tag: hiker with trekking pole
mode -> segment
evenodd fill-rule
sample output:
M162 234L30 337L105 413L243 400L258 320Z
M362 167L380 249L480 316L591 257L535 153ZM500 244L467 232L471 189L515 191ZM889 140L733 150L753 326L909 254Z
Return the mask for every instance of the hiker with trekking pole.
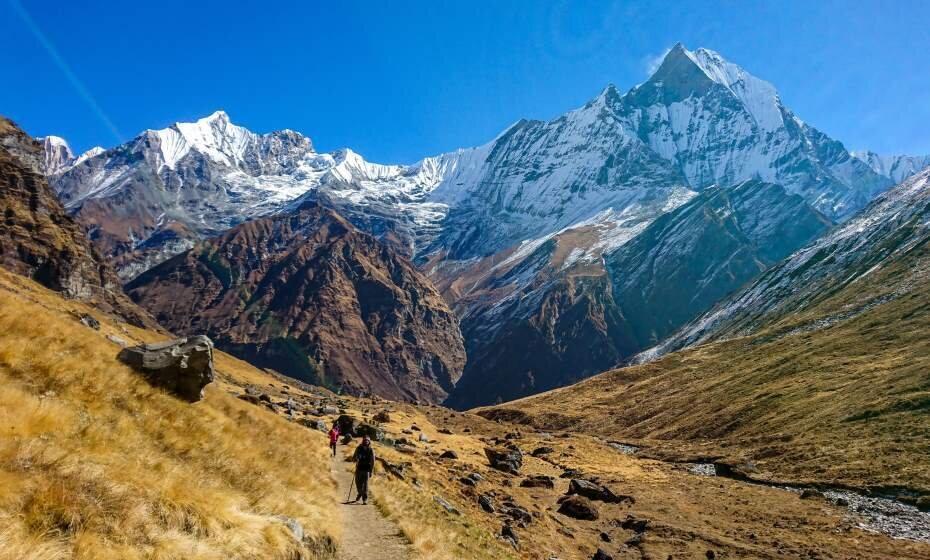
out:
M371 444L370 437L365 435L353 454L353 460L356 462L356 466L353 483L357 488L357 498L348 503L354 503L361 499L363 504L367 504L368 494L368 482L373 473L375 461L375 454ZM351 497L352 489L352 485L350 485L349 493L347 500Z

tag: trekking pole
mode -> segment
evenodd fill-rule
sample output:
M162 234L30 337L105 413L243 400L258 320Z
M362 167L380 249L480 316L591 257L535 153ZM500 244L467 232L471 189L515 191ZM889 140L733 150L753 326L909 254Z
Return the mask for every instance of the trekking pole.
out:
M350 484L350 488L347 495L346 502L347 503L349 503L353 487L354 487L355 480L354 475Z

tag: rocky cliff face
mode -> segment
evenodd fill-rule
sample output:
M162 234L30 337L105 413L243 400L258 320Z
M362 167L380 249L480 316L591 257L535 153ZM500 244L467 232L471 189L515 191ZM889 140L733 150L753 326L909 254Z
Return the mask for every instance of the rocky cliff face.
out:
M27 276L68 297L91 302L106 311L115 313L138 325L154 326L154 321L128 300L112 270L87 239L83 230L66 212L49 186L43 173L45 162L42 146L7 119L0 117L0 223L0 264L13 272Z
M854 294L856 283L881 270L899 264L930 241L930 169L926 169L883 194L853 219L801 249L762 275L754 282L720 302L714 309L691 322L663 343L642 354L638 359L643 362L686 346L724 338L749 334L829 298L842 290ZM819 330L854 317L872 307L907 295L917 285L925 284L927 266L923 263L910 266L910 271L880 299L852 303L832 317L821 317L810 329Z
M334 212L309 203L289 214L247 222L212 240L206 241L146 272L127 285L130 296L178 334L207 332L218 346L262 366L269 367L301 380L357 393L374 393L388 398L436 402L446 396L460 376L466 358L456 318L435 289L411 264L371 236L364 234Z
M568 384L623 363L641 350L655 344L801 246L823 233L832 223L797 195L789 195L781 186L751 180L730 189L710 188L651 222L629 224L628 241L592 256L578 248L592 246L587 236L602 237L595 226L567 230L542 241L524 254L516 253L484 266L485 270L457 270L453 276L462 280L439 283L448 297L456 299L469 358L463 377L446 404L461 408L509 400Z
M654 345L800 247L819 236L833 224L797 195L790 195L780 186L753 179L730 189L708 188L684 206L657 219L639 235L604 259L613 282L614 296L631 326L640 348Z

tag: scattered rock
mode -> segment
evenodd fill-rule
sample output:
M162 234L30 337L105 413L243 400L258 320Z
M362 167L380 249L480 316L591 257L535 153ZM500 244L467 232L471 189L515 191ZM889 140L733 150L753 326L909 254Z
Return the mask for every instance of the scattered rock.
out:
M118 345L123 348L125 348L130 345L127 341L120 337L112 334L106 334L106 338L111 342Z
M813 489L804 489L800 495L800 499L804 499L823 498L825 496L820 492Z
M285 516L279 515L274 517L283 523L290 531L294 539L299 542L303 541L305 533L301 523L295 519Z
M448 435L452 435L452 431L447 428L442 428L438 430L438 433Z
M452 450L446 450L438 457L441 459L450 459L454 460L458 459L458 456L456 452Z
M351 443L353 439L352 435L346 434L342 436L341 443L343 445L347 445Z
M82 314L78 320L85 326L91 328L95 330L100 330L100 325L99 321L92 316L88 314Z
M410 455L416 453L416 448L409 444L400 443L395 446L396 450L401 453Z
M478 496L478 504L485 512L493 514L496 511L493 500L488 494L482 494Z
M602 549L598 548L591 560L613 560L613 557L604 551Z
M717 557L716 556L715 552L712 550L707 550L705 554L706 558L709 560L713 560Z
M261 403L257 396L250 394L247 393L243 394L237 395L237 398L246 402L248 402L254 405L260 405Z
M326 424L323 420L317 419L312 419L304 418L300 420L299 419L298 423L310 429L315 429L324 432L329 432Z
M573 495L571 494L583 496L589 499L609 503L619 503L625 501L635 503L635 500L630 496L615 494L612 490L605 486L582 479L575 478L570 481L569 488L566 494Z
M610 543L612 539L611 538L609 534L605 532L601 532L599 535L600 540L604 542Z
M485 448L484 451L492 468L513 474L517 474L522 466L522 454L519 449L497 448Z
M581 471L573 468L569 468L564 470L560 477L561 478L577 478L583 475L582 474Z
M473 487L477 485L477 482L473 479L466 476L459 478L460 483L461 483L466 486L470 486Z
M521 487L532 488L546 488L550 489L554 488L554 480L552 477L543 475L535 475L525 478L520 484Z
M340 410L336 407L328 405L320 407L319 411L321 415L332 415L339 414Z
M386 410L383 410L375 415L373 418L373 421L379 423L387 423L391 421L390 413Z
M261 393L258 397L259 401L267 403L271 403L272 401L270 396L266 393Z
M421 432L419 435L418 440L421 442L425 442L423 443L429 442L429 440L428 436L424 433Z
M505 502L501 510L502 513L516 521L521 523L528 524L532 522L532 517L528 511L522 507L512 502Z
M416 425L411 425L410 428L410 430L415 431L421 431L419 427Z
M597 520L599 516L597 509L589 499L580 495L563 496L559 501L560 505L557 512L572 518L582 520Z
M530 453L534 457L538 457L549 454L554 452L554 449L551 447L543 446L535 449Z
M505 540L509 540L515 549L519 549L519 538L515 532L513 528L509 523L505 523L502 527L501 531L501 535Z
M438 504L447 512L451 514L459 515L461 513L456 508L443 498L437 495L434 495L433 500Z
M408 462L400 463L393 463L379 456L377 460L382 466L386 472L399 479L404 481L406 474L406 470L412 466L412 464Z
M636 533L644 533L648 527L648 520L638 518L630 514L628 514L626 518L620 524L621 528L634 531Z
M366 436L375 441L383 441L385 434L383 429L367 424L361 424L355 428L355 436L360 437Z
M467 474L467 477L473 480L477 483L477 482L481 482L484 478L478 473L474 472Z
M145 344L123 349L118 355L118 359L144 374L154 384L164 388L189 402L202 400L204 387L215 379L213 363L213 343L207 336L199 335L155 344Z

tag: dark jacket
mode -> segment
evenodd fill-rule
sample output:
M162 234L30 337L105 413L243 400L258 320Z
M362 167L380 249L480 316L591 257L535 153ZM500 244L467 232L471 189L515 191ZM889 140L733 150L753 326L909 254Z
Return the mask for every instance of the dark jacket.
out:
M359 445L356 449L353 456L356 463L356 471L368 472L369 473L373 472L375 461L375 454L371 445Z

